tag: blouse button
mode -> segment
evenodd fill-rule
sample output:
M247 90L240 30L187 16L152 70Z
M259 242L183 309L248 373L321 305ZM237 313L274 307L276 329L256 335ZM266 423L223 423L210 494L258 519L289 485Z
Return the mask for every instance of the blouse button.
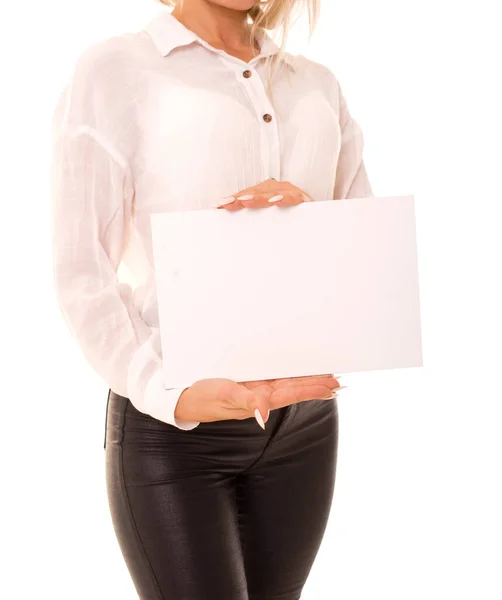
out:
M252 76L252 72L250 70L246 70L243 72L243 76L246 78L248 78Z
M264 114L263 116L263 120L268 123L272 121L272 116L269 114Z

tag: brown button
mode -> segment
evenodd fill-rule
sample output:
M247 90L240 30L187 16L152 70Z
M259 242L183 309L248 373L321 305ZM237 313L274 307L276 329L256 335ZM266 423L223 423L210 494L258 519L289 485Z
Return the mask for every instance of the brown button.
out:
M243 76L246 78L248 78L252 76L252 72L250 70L246 70L243 72Z
M269 114L264 114L263 116L263 120L268 123L272 121L272 116Z

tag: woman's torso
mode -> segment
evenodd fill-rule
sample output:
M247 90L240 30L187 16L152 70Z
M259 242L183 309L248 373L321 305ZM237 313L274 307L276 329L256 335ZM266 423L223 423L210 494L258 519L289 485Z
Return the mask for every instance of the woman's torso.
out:
M158 212L211 209L223 198L270 178L286 180L303 189L316 200L332 199L341 137L339 122L337 81L327 67L301 56L291 56L274 78L274 108L267 94L267 69L265 59L257 57L247 62L197 42L190 42L190 36L170 14L163 10L141 30L109 38L87 49L79 60L87 61L88 71L99 81L102 110L106 112L107 139L128 163L134 193L124 199L127 204L128 233L124 245L119 278L133 287L133 301L148 325L158 328L158 322L150 231L150 214Z

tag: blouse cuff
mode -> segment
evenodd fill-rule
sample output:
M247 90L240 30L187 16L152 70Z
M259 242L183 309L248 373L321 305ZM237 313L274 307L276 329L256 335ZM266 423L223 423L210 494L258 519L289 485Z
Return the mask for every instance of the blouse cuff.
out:
M201 422L193 421L185 421L175 418L174 414L179 398L184 390L190 386L168 389L164 387L162 370L158 369L149 380L145 390L145 411L153 417L183 430L191 430L198 426Z

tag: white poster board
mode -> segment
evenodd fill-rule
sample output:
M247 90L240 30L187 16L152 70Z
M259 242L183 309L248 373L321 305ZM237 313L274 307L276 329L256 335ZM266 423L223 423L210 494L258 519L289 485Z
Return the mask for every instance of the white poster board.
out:
M241 381L422 366L422 354L414 200L413 195L310 202L287 208L274 207L231 212L220 209L158 213L150 215L163 361L165 388L188 386L200 379L218 377Z

